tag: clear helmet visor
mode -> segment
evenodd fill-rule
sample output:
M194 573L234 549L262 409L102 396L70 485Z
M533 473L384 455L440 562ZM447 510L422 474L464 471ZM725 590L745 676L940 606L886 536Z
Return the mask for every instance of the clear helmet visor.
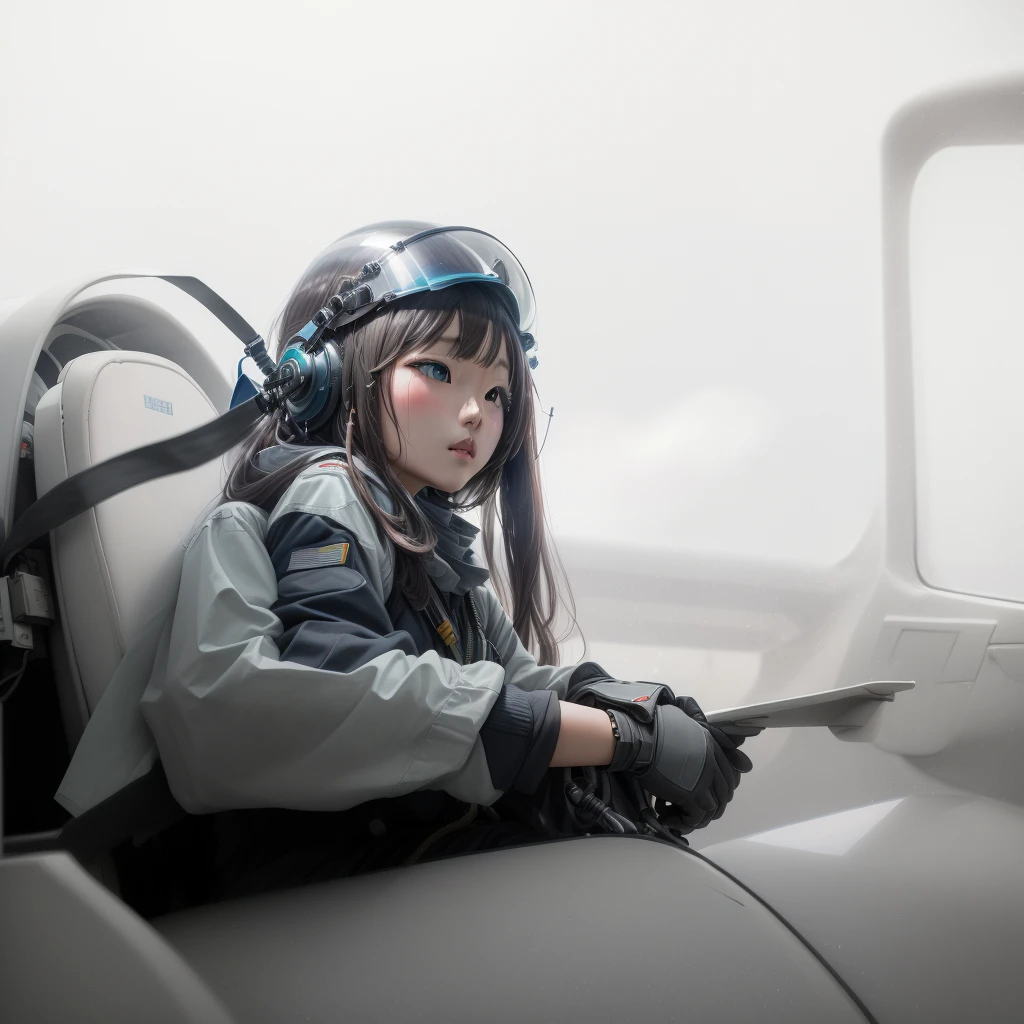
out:
M518 259L501 241L486 232L464 227L442 227L423 230L396 243L378 259L380 275L369 282L376 299L388 292L399 297L427 290L439 290L455 284L477 281L502 286L502 298L516 321L522 334L532 335L535 328L536 310L533 292L528 276Z

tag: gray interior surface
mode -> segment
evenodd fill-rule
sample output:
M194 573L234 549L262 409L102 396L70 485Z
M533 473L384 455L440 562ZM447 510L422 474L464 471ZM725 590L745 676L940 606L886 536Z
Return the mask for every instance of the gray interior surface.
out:
M100 885L65 853L0 858L0 1018L12 1024L24 1022L102 1022L106 1024L231 1024L232 1019L199 978L151 928Z
M966 796L910 797L835 814L704 848L701 853L734 875L787 919L852 987L879 1022L1009 1022L1024 1019L1024 975L1019 968L1024 937L1024 811L1017 806Z
M153 924L207 981L241 1021L562 1021L566 1022L698 1020L704 1022L840 1022L865 1020L854 1002L823 965L772 914L714 868L687 852L663 842L629 837L598 836L454 858L212 906L159 919Z

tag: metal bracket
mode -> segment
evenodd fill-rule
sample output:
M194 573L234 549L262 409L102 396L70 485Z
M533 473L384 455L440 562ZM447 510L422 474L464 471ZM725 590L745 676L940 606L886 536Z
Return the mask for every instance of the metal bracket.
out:
M10 642L16 648L31 650L35 648L31 624L20 622L15 622L13 616L8 577L0 577L0 643Z

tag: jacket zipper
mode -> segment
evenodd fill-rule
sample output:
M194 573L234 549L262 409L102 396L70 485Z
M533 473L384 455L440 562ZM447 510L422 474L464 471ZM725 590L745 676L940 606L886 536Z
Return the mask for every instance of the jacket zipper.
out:
M443 621L435 628L458 664L467 665L473 663L473 657L477 646L476 633L473 628L474 622L479 635L480 649L482 653L482 660L487 660L487 646L493 647L487 640L486 636L472 590L467 591L465 596L470 610L463 609L463 634L465 638L465 655L463 656L452 620L452 615L440 594L432 584L435 613ZM498 664L502 662L495 649L495 659Z
M433 602L435 606L435 613L442 620L436 629L455 660L461 665L465 664L458 642L458 638L451 621L451 617L444 603L434 588Z
M469 620L469 616L464 607L464 617L466 621L466 628L465 632L466 640L466 648L465 663L470 665L473 661L474 641L475 639L472 624ZM467 597L470 595L467 592Z
M486 655L487 640L478 611L473 594L473 590L467 591L467 596L472 613L474 619L481 639L482 660L486 660L487 654Z

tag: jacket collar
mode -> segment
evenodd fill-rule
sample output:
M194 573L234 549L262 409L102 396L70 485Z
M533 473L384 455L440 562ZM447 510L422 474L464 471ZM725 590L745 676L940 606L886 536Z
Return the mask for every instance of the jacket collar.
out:
M441 592L462 595L486 582L489 578L488 570L476 562L471 546L480 530L451 509L446 494L433 488L426 488L413 498L417 506L433 528L438 538L437 546L426 562L427 572ZM317 449L305 448L300 454L294 446L275 445L258 453L256 462L259 469L266 472L280 468L298 456ZM381 508L392 512L392 505L380 478L368 464L356 456L359 469L368 480ZM344 449L336 446L326 446L320 449L321 454L335 453L347 459Z
M472 547L473 541L480 532L478 528L454 512L449 505L447 497L443 493L432 488L425 488L414 499L418 507L431 524L438 537L437 547L427 564L428 573L441 591L462 595L487 581L489 577L488 569L476 563Z

